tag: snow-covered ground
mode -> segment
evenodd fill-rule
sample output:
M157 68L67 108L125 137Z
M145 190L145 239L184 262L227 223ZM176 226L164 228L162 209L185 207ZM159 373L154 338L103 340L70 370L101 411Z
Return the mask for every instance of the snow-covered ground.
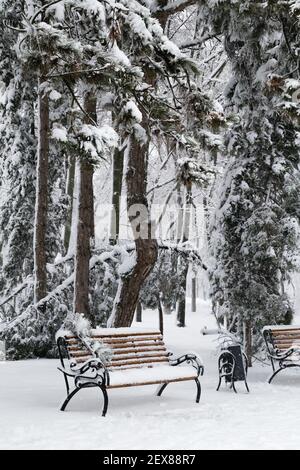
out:
M165 316L165 338L169 348L177 353L195 351L201 356L205 365L205 374L202 380L202 397L199 405L194 402L196 388L193 382L170 384L160 398L154 395L157 386L128 388L109 391L110 404L107 417L101 418L102 399L97 389L83 390L74 398L66 412L59 412L59 405L65 394L63 380L56 368L58 360L34 360L0 363L0 449L194 449L300 449L300 370L282 372L271 386L266 381L271 369L257 364L250 370L248 379L250 394L246 394L243 383L237 383L238 395L223 386L219 393L215 391L217 381L216 336L202 336L199 331L203 325L214 327L214 320L209 315L209 303L199 302L197 312L187 315L187 328L176 328L174 316ZM157 313L148 311L144 316L144 325L157 327Z

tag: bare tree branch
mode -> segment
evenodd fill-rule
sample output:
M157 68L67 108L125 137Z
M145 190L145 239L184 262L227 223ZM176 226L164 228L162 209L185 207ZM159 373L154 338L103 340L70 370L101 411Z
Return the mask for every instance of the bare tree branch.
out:
M168 16L169 16L182 11L186 8L190 6L197 4L197 0L176 0L173 2L166 3L168 4L164 6L155 6L157 7L152 10L154 17L159 17L162 13Z
M212 39L216 39L219 40L219 39L216 34L214 35L209 34L209 35L204 36L187 42L180 45L179 44L179 49L185 49L196 46L199 46L203 44L207 41Z

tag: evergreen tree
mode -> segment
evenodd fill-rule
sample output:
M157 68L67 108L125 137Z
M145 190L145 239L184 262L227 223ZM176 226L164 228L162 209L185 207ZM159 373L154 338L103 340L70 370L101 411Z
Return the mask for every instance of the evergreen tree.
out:
M226 50L232 67L232 79L227 88L227 100L235 113L235 121L226 137L226 149L228 164L218 206L213 219L211 244L214 261L211 268L212 296L220 304L220 314L228 317L228 324L242 336L249 360L252 353L251 339L252 333L259 342L261 326L274 323L291 322L292 307L284 290L285 282L289 280L289 274L295 269L298 239L299 205L298 199L299 189L299 130L298 105L292 101L292 90L298 81L299 63L299 16L290 7L292 2L231 1L217 3L207 2L203 14L212 28L212 33L224 33Z
M5 27L4 20L7 16L7 2L2 2L0 6L0 29L1 93L0 111L1 115L1 146L0 150L1 180L1 202L0 217L2 258L0 275L1 279L1 292L4 297L10 294L12 290L21 285L32 271L33 245L32 247L34 214L35 186L36 142L34 116L34 103L35 91L32 80L27 76L26 72L20 65L12 45L14 40L14 33ZM14 316L19 305L15 305L11 308L7 305L7 316ZM19 2L15 2L16 11L11 12L12 18L16 21Z

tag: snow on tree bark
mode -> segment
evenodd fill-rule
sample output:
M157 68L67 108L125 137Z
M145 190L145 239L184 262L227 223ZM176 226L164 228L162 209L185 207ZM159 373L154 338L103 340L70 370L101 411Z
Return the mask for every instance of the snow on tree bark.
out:
M41 70L39 81L38 100L38 147L37 170L36 197L36 206L34 230L34 267L35 281L34 294L36 303L46 296L47 292L47 276L46 265L47 261L46 246L47 217L48 203L48 170L49 148L49 99L48 92L45 88L46 82L44 81L47 73L46 67Z
M92 163L86 158L82 157L80 163L79 190L78 217L77 235L75 261L75 275L74 298L74 311L85 315L94 326L94 318L91 317L89 305L89 277L91 250L91 244L94 237L94 206L93 183L93 175L94 171ZM96 106L96 97L90 92L85 96L84 103L84 108L86 113L85 120L86 124L96 123L97 119Z

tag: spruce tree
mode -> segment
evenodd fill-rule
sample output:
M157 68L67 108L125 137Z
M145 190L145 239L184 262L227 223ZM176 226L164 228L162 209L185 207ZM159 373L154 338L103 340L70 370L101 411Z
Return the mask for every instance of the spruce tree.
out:
M299 71L299 17L296 11L291 9L292 2L254 1L238 2L230 1L217 3L206 2L202 12L213 34L223 33L225 37L224 45L232 67L232 78L227 88L227 98L236 118L226 138L226 152L228 163L222 187L219 193L220 200L212 222L211 246L214 261L211 268L212 296L219 304L220 314L227 317L228 323L244 340L245 349L250 360L252 352L251 335L259 342L261 329L265 324L291 322L292 307L285 291L285 284L296 265L298 238L299 206L298 200L299 188L299 130L298 105L292 101L292 93Z

